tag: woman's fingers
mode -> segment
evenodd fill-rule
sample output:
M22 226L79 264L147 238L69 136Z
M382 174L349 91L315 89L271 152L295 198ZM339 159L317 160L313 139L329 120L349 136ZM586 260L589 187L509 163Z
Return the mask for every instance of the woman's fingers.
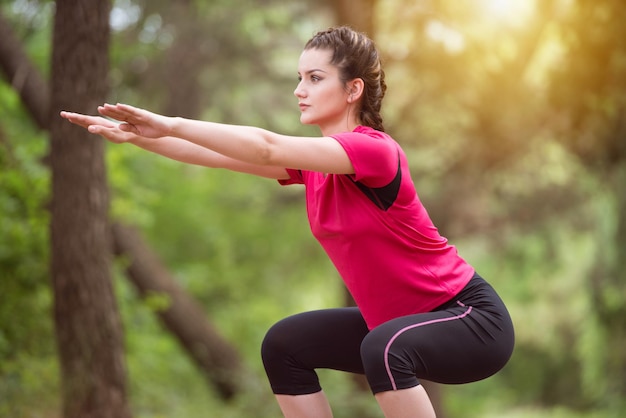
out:
M72 123L85 128L91 133L102 136L109 141L116 143L120 143L127 142L137 135L134 132L134 127L125 123L120 124L100 116L90 116L72 112L64 111L60 112L60 116Z
M119 103L114 106L118 109L118 110L135 116L138 117L143 116L141 115L152 114L149 111L135 107L130 105Z
M99 116L92 116L80 114L72 112L62 111L59 115L72 123L86 128L91 125L100 125L104 126L111 127L117 126L118 125L114 122Z
M106 104L98 107L98 111L101 115L105 116L121 121L127 121L129 117L128 113L121 111L114 105Z
M108 140L115 143L121 143L128 142L132 138L137 136L130 132L126 132L119 129L117 126L113 127L107 127L99 125L92 125L88 127L88 131L91 133L102 136Z
M61 116L73 123L88 129L92 133L104 136L107 139L114 142L126 142L135 135L153 138L165 136L168 131L168 118L132 106L120 104L105 104L98 107L98 112L103 116L91 116L70 112L61 112Z
M98 111L101 115L115 119L124 123L119 126L121 130L150 138L158 138L169 134L169 127L168 122L169 118L150 112L146 110L123 104L105 104L102 106L98 107Z
M60 114L61 116L71 122L71 123L86 127L91 124L93 124L92 121L89 116L84 115L71 112L67 112L63 111Z
M144 110L136 108L132 106L121 104L104 104L103 106L99 106L98 109L99 113L117 120L132 123L137 123L146 121L149 117L150 113Z

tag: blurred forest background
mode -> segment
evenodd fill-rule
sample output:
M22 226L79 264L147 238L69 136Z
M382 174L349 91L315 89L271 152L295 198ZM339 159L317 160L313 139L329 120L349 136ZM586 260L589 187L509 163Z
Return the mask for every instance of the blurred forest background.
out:
M180 164L126 145L111 145L57 118L61 109L93 114L102 101L129 103L168 114L263 127L285 133L315 135L317 131L299 125L297 102L292 94L297 82L296 64L304 42L317 30L346 23L373 36L383 54L389 89L383 106L386 129L406 148L418 192L439 228L499 291L512 311L518 342L511 363L499 374L482 382L460 386L427 385L441 417L580 417L623 417L626 410L626 100L626 5L622 0L383 0L351 1L210 0L93 0L0 0L0 285L0 417L171 417L277 417L279 413L264 377L258 349L267 328L282 317L304 310L347 304L343 284L308 230L301 187L280 187L273 181ZM338 418L381 417L374 400L359 379L323 370L321 379Z

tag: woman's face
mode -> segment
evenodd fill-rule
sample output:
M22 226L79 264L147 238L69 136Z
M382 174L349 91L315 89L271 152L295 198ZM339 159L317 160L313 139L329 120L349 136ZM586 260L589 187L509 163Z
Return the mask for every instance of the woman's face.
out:
M329 135L333 133L351 130L356 126L356 120L349 120L350 110L349 95L339 77L339 69L334 65L330 64L331 56L331 51L326 49L307 49L301 54L298 69L298 73L300 81L294 92L297 98L301 112L300 121L304 124L314 124L320 127L324 135ZM351 118L354 119L354 111Z

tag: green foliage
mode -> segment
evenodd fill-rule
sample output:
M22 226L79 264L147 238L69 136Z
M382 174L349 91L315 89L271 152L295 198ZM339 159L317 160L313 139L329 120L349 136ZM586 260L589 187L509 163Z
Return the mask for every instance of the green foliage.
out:
M47 0L2 0L0 3L0 12L11 22L18 38L24 41L23 45L36 68L43 74L48 74L49 68L49 61L51 53L50 44L50 40L52 16L54 12L54 2Z
M13 91L5 85L0 85L0 112L3 116L3 122L0 128L0 336L0 416L22 416L24 405L28 405L34 396L38 397L44 406L54 402L56 396L49 390L56 387L58 378L57 373L51 315L52 304L47 275L48 251L47 247L48 221L45 204L48 198L49 172L40 163L46 152L46 142L42 133L34 130L29 120L25 116Z

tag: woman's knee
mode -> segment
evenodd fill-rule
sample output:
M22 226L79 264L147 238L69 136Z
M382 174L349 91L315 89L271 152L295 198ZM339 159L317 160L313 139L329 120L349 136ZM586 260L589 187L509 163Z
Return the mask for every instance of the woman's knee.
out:
M364 366L374 366L382 364L387 367L390 362L397 363L411 367L412 362L402 344L393 344L397 341L394 337L394 333L382 326L372 330L363 340L361 344L361 355Z
M321 390L318 378L313 368L308 365L310 359L307 354L303 354L302 346L308 346L295 331L302 328L298 323L298 318L289 317L278 322L271 327L266 334L261 347L261 354L264 367L274 394L297 395L316 393Z
M374 329L364 339L361 345L361 357L366 377L373 392L377 393L382 391L393 390L412 387L418 384L414 368L413 362L405 350L393 344L393 337L383 330L378 329Z
M286 319L283 319L272 326L267 332L263 340L261 347L261 355L264 362L265 362L280 353L284 353L288 349L290 330L290 326Z
M363 339L360 348L361 357L363 364L366 369L384 360L386 345L386 339L379 336L380 332L379 330L375 328Z

